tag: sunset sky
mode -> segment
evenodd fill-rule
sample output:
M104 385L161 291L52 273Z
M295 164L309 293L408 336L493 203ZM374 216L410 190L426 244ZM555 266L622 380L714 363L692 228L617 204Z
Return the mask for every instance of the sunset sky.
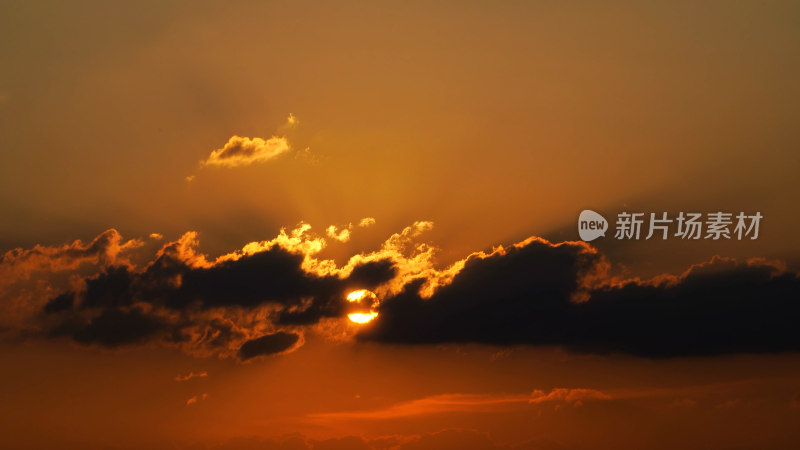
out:
M0 419L0 447L27 449L556 449L792 449L800 447L800 184L800 57L800 3L790 1L626 2L452 1L332 2L0 1ZM680 212L762 215L757 239L680 239L672 228L667 239L632 239L615 239L614 226L623 211L677 217ZM585 243L578 237L578 215L591 208L609 221L607 236Z

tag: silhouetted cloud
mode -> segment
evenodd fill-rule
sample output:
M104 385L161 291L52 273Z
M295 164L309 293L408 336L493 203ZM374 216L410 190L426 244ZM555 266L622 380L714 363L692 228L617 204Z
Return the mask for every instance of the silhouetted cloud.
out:
M113 347L153 340L201 354L216 353L236 354L245 359L258 355L284 351L298 343L297 334L285 329L310 325L327 318L342 318L346 309L345 295L353 289L370 289L394 279L396 272L392 259L365 258L354 261L345 268L338 268L327 262L312 259L312 255L324 248L326 242L309 231L310 227L302 224L290 232L283 230L274 240L249 243L242 250L226 254L211 262L197 251L197 233L187 233L178 240L164 244L153 260L140 269L131 265L109 265L98 268L98 272L81 280L76 290L69 290L50 299L41 307L46 317L44 324L50 336L69 336L78 342Z
M269 355L279 353L289 349L298 342L300 336L294 333L280 332L269 334L245 342L240 348L238 355L243 361L261 355Z
M157 316L148 314L137 308L128 310L110 309L103 310L98 316L93 318L83 325L72 330L71 336L77 341L83 343L95 343L108 347L112 347L141 342L158 332L165 330L165 323Z
M62 294L61 294L50 300L45 304L44 309L45 313L55 313L71 309L73 307L75 294L74 292L67 292Z
M599 353L624 353L649 357L705 355L745 352L800 351L800 329L795 325L800 313L800 283L796 274L786 273L774 264L758 260L743 263L721 257L693 267L679 277L664 276L645 282L639 280L621 281L602 278L605 268L603 259L583 243L552 244L539 239L498 252L469 258L450 283L437 289L429 299L419 295L420 280L397 295L383 300L375 323L360 334L360 339L409 344L432 344L450 342L469 342L502 345L559 345L575 351Z
M198 251L197 232L188 232L175 241L164 243L147 263L133 264L127 256L142 245L138 240L123 242L116 230L109 230L90 243L15 251L4 256L0 270L11 275L5 286L17 286L32 273L59 275L35 280L30 290L5 291L6 330L24 330L27 335L69 336L77 342L112 347L149 342L175 346L193 354L239 356L245 359L261 354L279 353L298 348L307 329L325 320L366 322L356 333L356 339L406 344L475 343L498 345L553 345L580 352L621 353L650 357L709 355L744 352L800 351L800 329L794 325L800 312L798 277L777 264L761 260L739 261L717 257L678 276L664 275L649 280L621 279L612 275L610 262L592 246L583 242L554 243L534 237L512 245L470 255L442 269L434 265L435 248L417 240L433 224L421 220L389 237L376 251L354 255L343 265L317 257L328 243L304 222L270 240L247 243L239 250L212 259ZM370 305L347 302L347 294L368 289ZM61 288L49 285L59 279Z

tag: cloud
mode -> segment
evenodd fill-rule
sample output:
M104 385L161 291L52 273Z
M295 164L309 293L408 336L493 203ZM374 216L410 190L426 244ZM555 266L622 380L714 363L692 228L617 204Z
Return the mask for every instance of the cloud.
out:
M296 350L309 330L376 342L424 345L444 343L478 343L509 347L516 345L550 345L585 353L620 353L648 357L667 357L791 351L800 351L800 332L792 320L800 313L798 277L780 264L759 259L740 261L719 257L693 266L680 275L663 275L647 280L621 278L612 274L610 262L591 245L581 242L554 243L535 237L487 252L476 252L444 268L435 265L436 248L419 240L434 224L419 220L388 238L376 251L355 254L342 265L319 256L328 243L305 222L281 231L272 239L247 243L239 249L212 259L198 251L198 233L189 231L176 240L165 242L152 256L139 239L126 241L113 229L86 243L79 241L64 246L17 249L3 256L0 271L11 275L2 281L16 287L35 274L40 277L28 288L2 289L5 331L27 336L69 337L79 343L109 347L150 344L176 347L191 354L247 358ZM353 312L346 295L361 288L373 292L375 319L360 327L349 326L347 315Z
M374 218L370 217L366 217L361 219L358 226L361 227L367 227L375 225L376 221Z
M79 279L72 288L51 297L40 306L40 312L27 318L24 322L49 337L69 337L82 344L94 344L111 348L134 344L151 343L178 347L192 354L232 356L248 359L265 354L284 353L303 345L301 328L328 318L342 318L347 310L346 294L355 289L371 289L394 278L396 272L392 261L387 259L357 259L342 268L329 261L318 261L314 256L326 246L325 240L312 232L310 226L302 223L292 230L283 230L272 240L248 243L241 249L211 260L197 251L197 233L189 232L174 241L165 243L150 261L141 266L113 264L97 267L94 273Z
M184 375L178 375L173 379L177 382L180 382L187 381L194 378L204 378L208 376L208 374L205 370L200 372L189 372L188 374Z
M274 159L290 151L291 146L286 136L273 136L267 139L256 137L245 137L233 134L222 147L212 151L206 159L200 162L200 167L210 166L228 168L233 168L247 166L258 163L264 163ZM280 133L285 133L298 126L300 122L297 117L290 113L284 125L280 126ZM185 177L186 182L191 182L197 177L193 174ZM309 153L307 148L304 153Z
M298 334L283 332L275 332L277 333L267 334L262 336L245 342L239 349L239 355L240 359L245 360L258 356L265 355L270 355L280 353L290 349L297 343L300 337Z
M547 393L541 390L535 390L529 394L474 394L456 393L440 394L395 404L380 409L311 414L308 418L322 420L386 420L425 415L458 412L497 412L508 411L522 406L549 403L579 406L584 402L588 401L611 400L613 396L598 390L583 388L556 388Z
M123 255L143 245L143 241L138 239L124 241L118 230L110 229L105 231L87 243L77 239L72 243L59 246L52 246L36 245L29 249L16 248L8 251L0 256L0 288L28 278L33 272L46 272L51 273L72 270L85 263L100 265L121 264L129 264Z
M289 144L286 138L274 136L266 140L258 137L250 138L233 135L223 147L212 151L208 158L200 163L204 166L215 166L231 168L266 162L290 150Z
M313 419L331 420L354 419L374 420L393 419L405 417L452 412L485 411L496 411L506 409L511 405L517 404L522 405L531 403L532 396L525 394L494 395L490 394L441 394L400 403L381 409L361 411L350 411L315 414L307 416Z
M331 238L340 242L348 242L351 237L351 233L354 228L354 224L350 223L348 225L340 228L335 225L330 225L326 230L326 235ZM358 223L358 227L365 228L375 224L375 219L370 217L365 217Z
M536 390L532 392L529 403L533 404L553 402L557 402L575 405L577 406L581 404L585 401L598 400L611 400L612 396L604 392L592 389L578 388L571 389L565 388L554 388L548 394L541 390Z
M203 393L203 394L196 395L188 399L186 403L187 406L193 405L199 403L199 402L207 399L208 398L208 394L207 393Z
M377 319L358 336L364 340L411 344L428 344L468 342L498 345L558 345L574 351L596 353L623 353L648 357L667 357L793 351L800 351L800 330L795 323L800 311L800 283L796 274L786 273L780 265L761 260L739 261L717 257L706 263L694 266L679 276L661 276L648 281L615 279L607 274L608 263L596 250L584 243L568 242L557 244L534 238L505 249L500 247L490 254L477 253L467 258L450 283L441 286L427 299L419 292L424 280L407 284L403 292L382 300Z
M50 313L65 309L72 300L75 292L81 290L82 278L110 266L128 266L132 264L130 258L146 244L140 239L124 240L117 230L110 229L103 232L88 242L78 240L62 245L44 245L38 244L29 249L15 248L0 255L0 332L6 334L11 330L27 329L26 332L36 332L35 317L43 310Z
M338 241L343 242L348 242L350 239L350 231L352 228L352 223L349 226L342 229L338 229L335 225L330 225L326 230L327 236Z
M166 323L158 316L149 314L138 308L124 309L113 308L104 310L94 317L87 320L82 320L74 318L64 323L53 331L53 335L68 334L76 341L84 344L95 343L107 347L117 347L123 345L143 342L148 338L166 329Z

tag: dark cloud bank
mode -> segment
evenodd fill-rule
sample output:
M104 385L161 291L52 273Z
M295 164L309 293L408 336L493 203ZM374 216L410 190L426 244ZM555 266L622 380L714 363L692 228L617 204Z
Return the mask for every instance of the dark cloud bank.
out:
M498 345L555 345L579 352L628 354L649 357L666 357L794 351L800 350L800 283L797 276L764 261L738 262L721 258L692 267L683 275L644 282L612 280L606 273L604 258L588 245L576 243L552 244L542 240L532 239L489 255L472 255L449 284L439 287L430 298L422 298L418 292L426 279L409 280L400 294L382 300L377 318L356 335L361 340L400 344L475 343ZM76 341L112 347L158 340L180 344L200 333L205 346L242 342L237 353L241 359L282 352L297 345L304 328L326 318L345 317L345 293L356 288L372 289L396 277L393 261L373 261L359 266L346 278L308 273L302 267L303 256L273 245L268 250L205 267L194 266L170 251L164 251L143 271L137 272L125 266L113 266L86 281L84 291L63 293L49 301L42 312L49 324L50 336L68 336ZM233 309L247 312L264 305L275 306L268 320L273 331L257 337L208 312Z
M273 328L309 325L329 317L342 317L347 303L341 293L354 289L371 289L394 277L394 266L386 261L368 262L355 267L348 277L322 276L307 272L301 267L303 256L275 245L265 251L205 267L194 266L175 252L164 251L142 272L137 272L126 266L112 266L85 281L85 289L80 292L66 292L48 301L43 308L45 319L51 326L48 334L52 337L68 336L81 343L113 347L156 340L177 344L198 338L192 334L204 333L199 339L208 350L221 349L249 334L224 317L219 311L240 311L245 314L259 306L273 306L273 312L268 319ZM244 360L261 355L280 353L294 346L301 336L296 331L277 331L245 341L238 350L238 356Z
M649 357L669 357L751 352L800 351L800 282L795 274L782 273L772 265L758 262L742 263L721 259L693 267L682 276L651 283L606 283L590 290L588 301L577 302L570 300L578 287L576 281L594 258L572 246L553 247L543 243L533 243L523 248L512 248L503 256L470 260L449 286L442 287L429 299L420 298L412 284L402 294L384 301L375 326L361 334L361 339L408 344L427 344L451 342L497 344L559 345L575 351L598 353L623 353Z

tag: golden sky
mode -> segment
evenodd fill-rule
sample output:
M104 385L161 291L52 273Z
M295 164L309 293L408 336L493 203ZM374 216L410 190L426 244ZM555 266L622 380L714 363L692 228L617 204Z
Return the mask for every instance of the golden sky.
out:
M795 2L472 2L255 2L108 2L2 1L0 5L0 356L0 448L442 449L796 448L800 441L800 380L798 186L800 5ZM619 212L727 212L763 215L758 239L614 239L580 242L575 221L585 208L601 212L613 224Z

